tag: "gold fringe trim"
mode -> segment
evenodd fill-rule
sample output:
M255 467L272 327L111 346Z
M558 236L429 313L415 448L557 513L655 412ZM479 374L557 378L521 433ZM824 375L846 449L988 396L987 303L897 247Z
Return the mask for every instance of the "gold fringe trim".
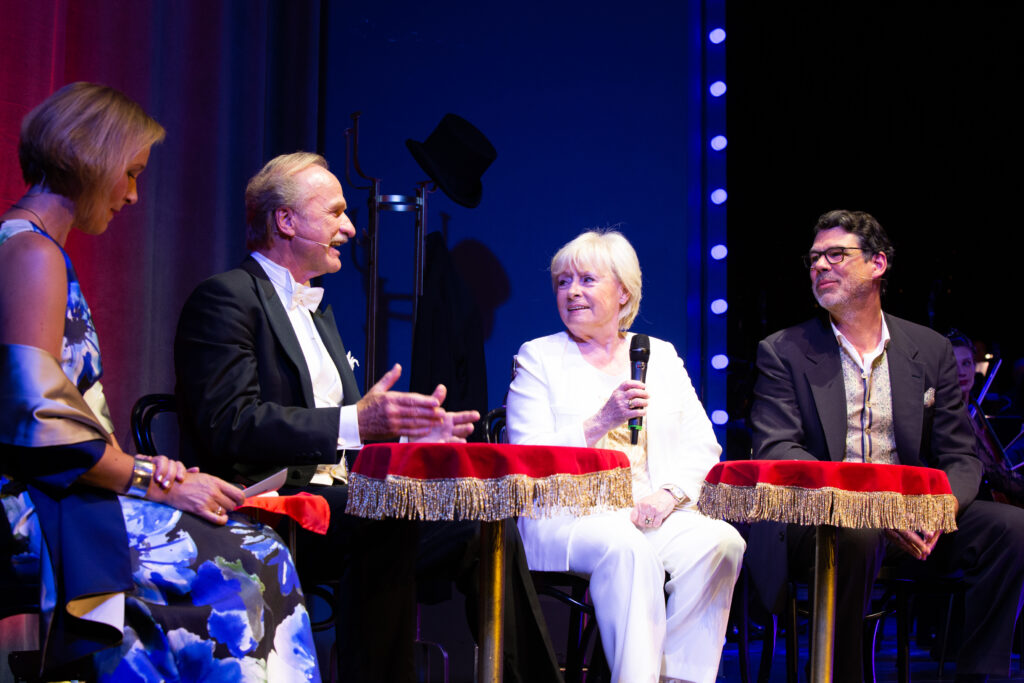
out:
M429 520L466 520L497 521L517 516L538 517L560 514L582 515L597 509L632 507L632 484L630 468L617 469L580 475L559 474L537 479L520 473L492 479L467 478L427 480L391 475L382 480L355 473L350 474L346 513L370 519L397 518Z
M738 522L773 521L806 525L829 525L847 528L872 528L923 531L956 531L955 498L952 494L932 495L904 495L889 491L865 493L827 487L810 489L759 483L753 487L722 484L712 485L704 483L697 507L706 516Z

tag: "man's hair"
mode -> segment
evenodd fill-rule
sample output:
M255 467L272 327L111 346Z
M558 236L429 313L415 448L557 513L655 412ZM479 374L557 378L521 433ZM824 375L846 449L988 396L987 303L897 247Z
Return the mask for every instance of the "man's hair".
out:
M630 299L620 307L619 318L619 331L628 330L638 313L641 298L642 276L636 252L626 238L619 232L612 230L591 230L583 233L562 247L552 259L550 267L553 288L557 289L557 281L559 274L570 268L578 271L590 269L602 269L612 274L628 293Z
M860 246L863 250L862 257L867 260L876 253L882 253L886 255L888 265L887 270L891 270L894 250L887 234L878 221L870 214L860 211L832 210L820 216L813 230L815 236L822 231L837 227L857 236Z
M251 251L269 247L276 231L276 211L283 207L294 207L302 201L299 186L295 179L296 174L312 166L319 166L329 171L329 165L325 158L318 154L305 152L290 153L273 158L249 181L245 193L246 225L246 248Z
M97 206L104 201L114 185L125 172L130 161L142 150L164 140L165 129L144 111L140 105L119 91L104 85L77 81L61 88L32 110L22 121L18 150L19 160L24 180L30 186L39 185L74 202L76 222L87 221Z

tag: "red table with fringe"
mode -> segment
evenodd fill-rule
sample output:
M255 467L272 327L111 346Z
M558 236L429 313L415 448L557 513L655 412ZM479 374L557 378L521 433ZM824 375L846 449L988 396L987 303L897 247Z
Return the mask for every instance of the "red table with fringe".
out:
M955 502L945 472L931 468L863 463L785 460L722 461L707 474L697 508L708 516L738 522L772 521L816 526L816 542L813 651L811 665L811 681L832 681L832 655L835 611L835 552L837 527L927 531L955 531Z
M628 459L623 453L611 450L530 445L489 444L391 443L364 446L350 472L347 513L372 519L393 518L432 520L481 520L481 653L478 662L478 681L502 681L502 659L505 543L502 520L518 516L536 517L559 513L585 514L594 509L632 506L631 477Z

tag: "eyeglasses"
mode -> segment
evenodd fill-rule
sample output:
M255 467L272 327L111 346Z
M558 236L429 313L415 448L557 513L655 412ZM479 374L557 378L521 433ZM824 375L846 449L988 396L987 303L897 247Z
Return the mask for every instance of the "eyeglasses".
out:
M812 268L823 255L829 264L838 264L843 261L850 251L865 251L861 248L851 247L831 247L822 252L812 251L802 256L803 262L807 268Z

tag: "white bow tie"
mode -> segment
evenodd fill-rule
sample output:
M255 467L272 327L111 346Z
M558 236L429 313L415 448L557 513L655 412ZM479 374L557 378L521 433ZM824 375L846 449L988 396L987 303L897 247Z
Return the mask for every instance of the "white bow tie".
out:
M292 310L297 307L301 307L306 309L311 312L316 311L322 299L324 291L322 287L311 287L296 283L292 293L291 304L288 310Z

